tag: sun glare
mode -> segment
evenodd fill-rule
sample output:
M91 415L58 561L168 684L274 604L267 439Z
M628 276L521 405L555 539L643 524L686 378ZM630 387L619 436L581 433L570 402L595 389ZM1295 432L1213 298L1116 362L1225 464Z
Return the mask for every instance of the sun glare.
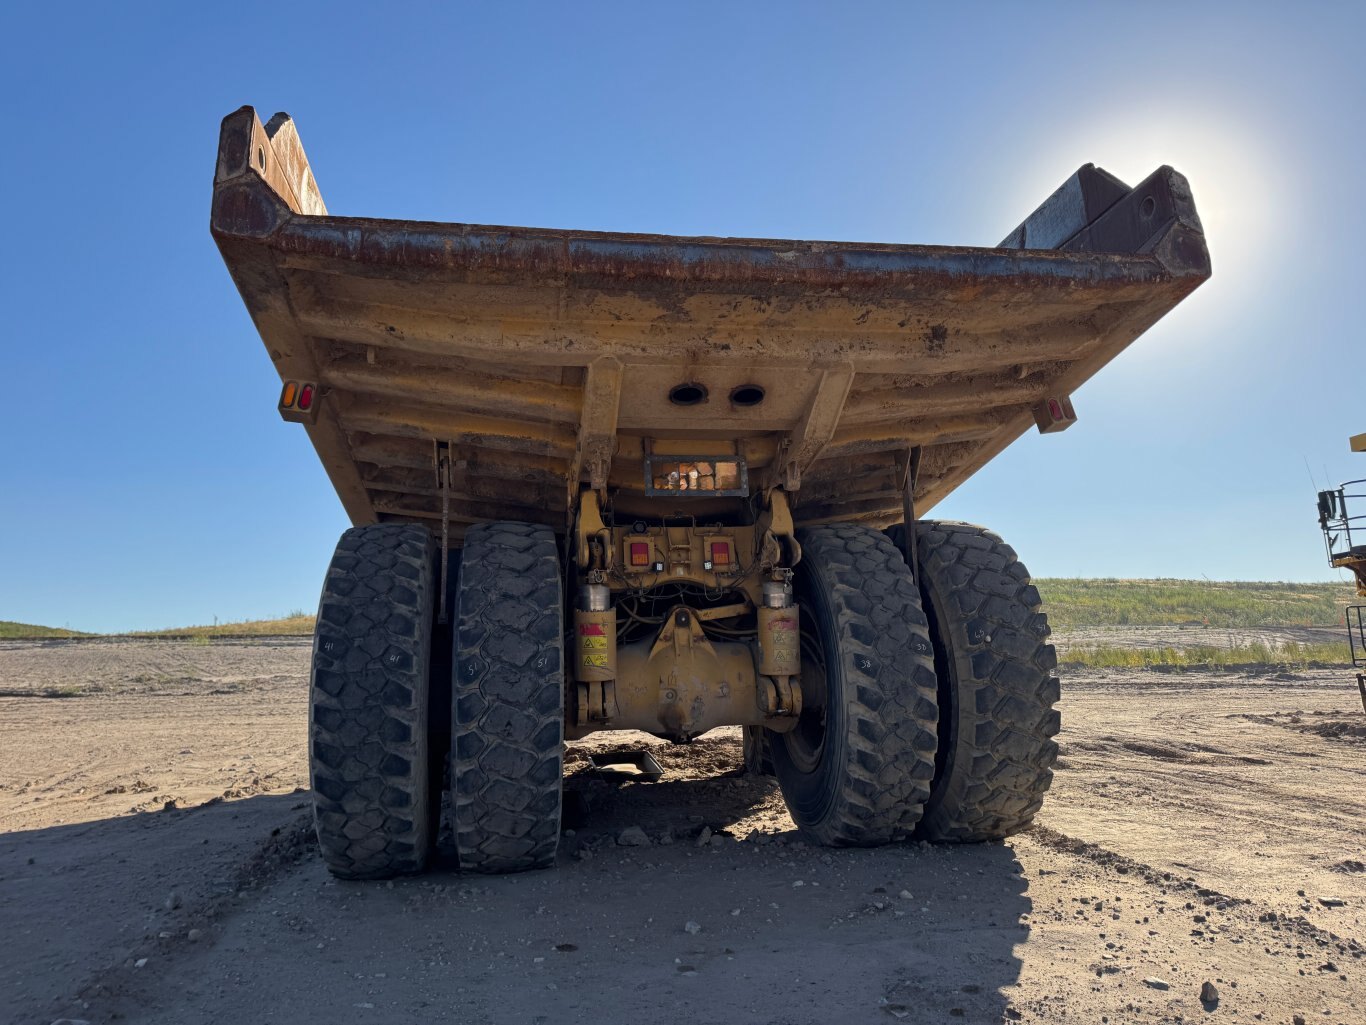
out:
M1046 160L1035 162L1039 174L1021 176L1013 206L1024 211L1038 204L1041 179L1056 186L1069 171L1089 161L1134 186L1163 164L1172 166L1188 178L1209 245L1214 276L1180 308L1181 335L1194 328L1207 337L1234 335L1226 329L1264 294L1276 265L1276 249L1270 243L1287 239L1304 215L1293 208L1295 192L1285 184L1295 176L1285 154L1293 147L1276 145L1243 115L1215 109L1174 113L1168 108L1131 111L1121 116L1111 110L1099 111L1074 123L1066 135L1052 138ZM1143 360L1164 358L1163 348L1176 343L1175 334L1161 327L1143 343Z
M1167 112L1098 119L1079 130L1072 144L1089 159L1133 186L1164 163L1173 167L1188 178L1210 248L1215 275L1182 309L1183 323L1206 325L1232 317L1264 286L1275 262L1270 242L1298 219L1286 199L1294 193L1283 184L1289 173L1283 157L1244 120L1213 110L1174 117Z

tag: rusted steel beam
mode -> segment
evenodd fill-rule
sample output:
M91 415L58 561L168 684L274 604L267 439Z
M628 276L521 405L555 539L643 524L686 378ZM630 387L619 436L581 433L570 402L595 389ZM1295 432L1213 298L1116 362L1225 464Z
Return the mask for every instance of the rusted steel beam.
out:
M819 370L819 385L801 422L779 445L775 484L781 482L790 493L799 489L802 475L821 454L836 434L845 402L854 378L853 365L845 364Z
M543 484L528 484L524 482L499 479L462 477L451 491L452 501L479 500L535 508L543 508L558 503L558 498L550 495L552 489ZM366 479L366 487L373 495L378 493L411 496L425 500L429 498L440 501L441 490L429 484L411 484L395 481L389 482ZM556 481L553 489L558 496L559 481Z
M709 239L544 229L384 221L380 219L321 217L283 220L274 230L269 244L285 257L302 257L364 265L373 273L380 268L435 272L454 281L507 279L512 274L584 288L621 287L626 283L637 291L654 282L674 290L684 280L691 291L726 291L783 295L830 289L846 296L862 292L875 297L918 300L969 281L988 295L1017 290L1022 284L1066 281L1079 285L1111 281L1155 283L1175 274L1200 273L1202 267L1118 258L1106 261L1077 261L1055 251L743 239ZM250 232L250 225L232 223L223 228Z
M543 385L532 388L514 379L489 377L460 370L418 365L370 364L361 358L326 362L318 369L323 384L354 394L415 401L453 411L477 413L507 417L511 415L542 422L575 423L580 417L581 396L578 389L555 385Z
M563 480L568 471L568 459L504 450L486 453L466 447L453 462L456 469L481 476L517 480ZM432 480L432 457L430 440L407 437L387 436L358 432L350 437L351 450L363 473L368 473L371 467L415 470L427 481Z
M356 431L348 436L348 445L363 475L368 464L376 466L414 469L421 471L430 481L433 470L433 456L431 440L374 435Z
M401 404L365 396L345 395L343 421L348 430L415 438L449 440L464 446L485 447L568 457L573 450L571 437L549 425L452 411L441 408L405 402Z
M469 523L505 519L520 520L558 526L564 519L564 509L551 506L535 506L504 502L465 501L452 499L450 506L450 519ZM439 520L442 515L440 499L425 499L419 495L399 501L382 498L375 501L376 511L394 516L419 518L426 520Z
M623 380L623 367L620 360L612 356L597 357L588 367L582 392L581 414L567 486L567 506L572 508L577 500L582 476L587 473L590 488L600 491L606 488L616 447L618 420Z
M866 424L905 421L909 412L917 417L1012 406L1029 406L1048 393L1049 381L1035 374L1022 380L1010 374L977 377L960 382L869 390L856 388L846 402L842 423L851 426Z
M826 457L917 446L927 447L945 443L988 437L1020 415L1021 407L1006 406L998 408L982 408L977 411L890 423L872 423L843 427L834 434L825 453Z
M1078 358L1137 302L1116 303L1103 296L1052 320L1043 319L1049 308L1040 302L1030 322L1004 328L980 308L974 313L959 303L946 303L938 319L920 332L870 333L853 324L854 310L838 344L826 332L776 325L761 333L714 321L700 328L693 324L522 324L509 320L471 325L421 311L368 310L349 303L345 309L296 308L299 326L310 335L441 358L501 359L537 365L582 366L591 356L611 355L626 365L650 366L682 357L701 365L803 369L835 358L851 362L859 373L965 373ZM1019 322L1023 316L1017 311L1001 317Z

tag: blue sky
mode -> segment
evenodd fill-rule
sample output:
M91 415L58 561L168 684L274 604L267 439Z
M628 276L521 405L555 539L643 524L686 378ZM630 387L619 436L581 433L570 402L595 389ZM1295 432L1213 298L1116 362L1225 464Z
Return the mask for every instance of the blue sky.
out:
M1164 162L1189 176L1214 256L1215 278L1075 395L1080 424L1061 436L1027 436L935 511L998 528L1037 574L1331 580L1313 517L1313 480L1366 477L1366 457L1347 452L1347 436L1366 430L1359 381L1366 88L1362 5L1148 4L735 4L156 5L6 5L0 16L0 83L7 142L0 172L5 243L0 248L0 431L0 618L105 631L257 617L313 607L334 540L347 523L304 433L274 414L279 383L207 232L218 121L242 103L294 114L328 207L337 214L675 233L993 245L1081 163L1092 160L1133 183Z

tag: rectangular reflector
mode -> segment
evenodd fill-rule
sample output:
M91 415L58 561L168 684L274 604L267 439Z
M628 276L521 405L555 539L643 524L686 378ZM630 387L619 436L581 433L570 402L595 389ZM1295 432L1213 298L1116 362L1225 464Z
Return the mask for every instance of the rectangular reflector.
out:
M630 543L630 564L633 566L648 566L650 561L649 543L637 542Z
M285 421L312 424L316 422L321 396L316 382L292 381L284 381L277 410Z

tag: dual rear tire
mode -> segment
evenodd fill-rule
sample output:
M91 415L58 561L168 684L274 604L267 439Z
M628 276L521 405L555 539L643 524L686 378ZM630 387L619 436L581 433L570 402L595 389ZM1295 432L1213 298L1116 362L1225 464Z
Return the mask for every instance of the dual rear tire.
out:
M920 824L919 836L933 841L970 842L1001 839L1027 828L1040 808L1052 780L1052 767L1057 755L1059 680L1052 672L1058 664L1038 592L1013 549L996 534L977 525L945 521L925 521L917 524L916 538L919 587L933 642L939 706L934 784ZM888 530L899 552L903 550L904 525Z
M793 818L802 829L826 845L871 845L912 835L932 841L967 842L1001 839L1030 825L1051 783L1058 728L1056 658L1038 593L1014 551L994 533L970 524L928 521L916 525L918 576L905 564L902 525L883 534L854 524L814 528L801 534L804 555L797 572L798 597L804 614L803 636L812 642L802 656L804 713L792 732L746 736L746 762L751 771L763 771L767 755Z
M390 524L353 528L342 536L326 577L315 636L310 699L310 759L318 840L327 867L340 878L368 879L418 872L426 865L435 837L441 788L434 765L445 726L428 721L434 694L450 688L448 779L455 847L461 869L506 873L554 864L560 831L564 707L563 588L555 537L549 529L518 522L471 526L452 593L449 631L433 623L440 578L432 536L421 526ZM870 846L910 837L959 842L999 839L1030 824L1051 781L1058 729L1056 660L1037 592L1015 554L996 534L968 524L927 522L917 525L918 580L902 558L903 526L884 533L852 524L804 530L796 585L803 618L803 714L789 733L746 732L746 761L754 771L773 771L798 827L824 845ZM451 660L432 658L434 635L450 644Z
M389 524L353 528L343 534L325 579L314 643L310 707L310 761L317 835L325 863L334 876L369 880L420 871L426 865L435 839L440 792L440 762L433 759L434 738L442 738L446 725L428 721L435 695L450 687L450 755L448 766L454 840L460 868L485 872L510 872L553 864L559 839L564 688L562 587L555 538L547 528L517 523L491 523L469 528L450 602L450 630L436 631L434 620L440 577L431 533L421 526ZM432 658L433 637L450 638L451 659Z
M795 581L806 648L802 663L803 711L793 730L768 735L772 763L790 813L800 828L823 845L872 846L911 836L930 792L935 760L936 684L928 627L912 577L891 542L879 532L855 525L836 525L808 530L799 535L803 553Z

